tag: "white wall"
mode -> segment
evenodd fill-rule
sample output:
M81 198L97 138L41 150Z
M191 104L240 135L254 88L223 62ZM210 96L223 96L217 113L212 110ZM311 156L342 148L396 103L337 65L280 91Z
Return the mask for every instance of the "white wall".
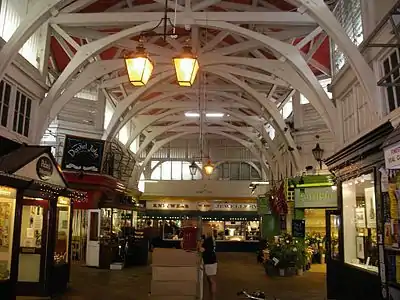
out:
M203 180L195 180L191 181L169 181L145 182L144 195L171 197L212 197L216 199L219 197L224 198L254 198L259 194L266 192L267 186L260 186L252 196L251 189L248 188L251 181L225 181Z
M38 70L32 66L29 62L20 55L19 54L7 69L4 79L12 88L10 100L7 126L4 127L0 125L0 135L20 142L33 143L36 129L36 121L38 120L37 111L39 101L44 98L45 93L49 90ZM14 112L16 100L16 93L17 89L32 100L31 112L29 126L29 133L27 137L13 131L13 126ZM6 43L0 38L0 48Z

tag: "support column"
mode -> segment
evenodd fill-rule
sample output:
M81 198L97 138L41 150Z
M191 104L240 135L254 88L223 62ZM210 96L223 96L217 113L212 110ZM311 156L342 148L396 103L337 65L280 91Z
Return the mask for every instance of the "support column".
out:
M106 99L105 95L101 89L98 89L97 94L97 111L95 119L95 125L96 131L103 131L104 129L104 119L105 115Z
M299 128L303 127L303 114L304 116L303 108L300 102L300 97L301 99L300 92L296 91L293 96L292 98L292 102L294 115L294 126L296 129Z
M280 234L280 221L279 216L273 215L275 214L272 214L268 215L263 215L261 219L262 238L269 240L273 238L275 236Z

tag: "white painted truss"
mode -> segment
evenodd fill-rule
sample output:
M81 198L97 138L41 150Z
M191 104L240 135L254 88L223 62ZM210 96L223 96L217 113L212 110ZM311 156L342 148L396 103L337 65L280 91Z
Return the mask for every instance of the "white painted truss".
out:
M216 120L206 119L206 132L234 140L246 147L262 162L263 171L272 176L271 164L285 164L281 152L285 152L296 168L300 165L301 156L280 111L296 89L309 100L334 137L339 137L338 117L336 108L323 89L314 73L315 68L328 77L331 71L314 60L313 56L328 35L346 54L368 98L371 111L376 111L376 86L373 73L357 49L347 36L323 0L287 0L298 7L297 11L283 12L265 0L254 0L252 5L216 0L187 0L183 2L168 2L168 7L176 12L167 15L181 31L190 28L192 47L198 55L201 72L205 78L203 90L207 100L206 109L224 113L226 117ZM124 0L117 2L105 11L96 13L80 13L81 10L95 4L97 0L40 0L32 9L7 44L0 50L0 80L4 75L6 68L26 40L44 23L71 60L63 71L59 71L55 64L55 54L48 50L49 42L43 52L46 61L50 61L48 73L54 78L46 98L40 103L37 134L35 139L38 143L51 122L74 96L87 87L96 87L115 104L115 111L103 136L104 140L114 138L129 121L135 126L126 143L127 148L140 134L146 137L138 150L137 157L152 143L154 144L135 175L137 180L146 164L157 150L169 142L196 133L197 120L187 120L183 112L197 110L200 87L180 88L170 83L175 75L170 59L182 50L185 37L167 38L165 43L160 43L160 37L151 37L146 41L145 46L156 65L151 79L146 86L138 88L131 86L123 72L125 66L122 57L128 51L134 51L137 43L133 38L148 30L158 31L157 25L164 16L163 1L140 5ZM265 128L267 124L271 125L284 143L284 150L270 138ZM111 47L116 47L116 54L110 59L102 60L100 54ZM302 48L311 42L309 53L303 53ZM304 38L296 45L292 45L295 38ZM211 6L216 6L225 11L212 11ZM43 75L47 77L47 70L43 70Z

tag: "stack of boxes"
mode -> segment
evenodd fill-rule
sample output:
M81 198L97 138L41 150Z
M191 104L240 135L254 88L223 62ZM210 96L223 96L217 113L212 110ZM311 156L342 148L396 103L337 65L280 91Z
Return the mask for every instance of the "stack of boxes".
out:
M152 272L151 291L150 300L201 300L203 292L203 277L201 265L201 258L197 252L187 251L180 249L170 249L156 248L153 253L152 260Z

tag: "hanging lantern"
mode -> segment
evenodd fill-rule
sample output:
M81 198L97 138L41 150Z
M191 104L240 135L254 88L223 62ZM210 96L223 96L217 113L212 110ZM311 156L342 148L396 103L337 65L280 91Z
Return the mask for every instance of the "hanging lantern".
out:
M129 79L132 85L137 86L142 86L146 85L150 78L154 67L142 43L139 43L135 53L131 55L125 57L125 64Z
M189 166L190 174L193 176L195 176L197 172L198 167L197 166L195 162L193 161Z
M320 169L322 169L322 158L324 153L324 149L321 148L318 142L317 141L315 148L312 149L312 153L316 161L319 162L320 166ZM319 139L319 137L317 134L316 138Z
M210 160L206 163L208 164L205 164L203 168L204 168L204 170L207 175L211 175L213 173L214 169L214 165L210 163L212 162Z
M191 46L183 46L183 52L180 56L173 58L173 62L175 67L176 75L179 86L191 87L193 84L199 69L199 66L197 58L192 52Z

